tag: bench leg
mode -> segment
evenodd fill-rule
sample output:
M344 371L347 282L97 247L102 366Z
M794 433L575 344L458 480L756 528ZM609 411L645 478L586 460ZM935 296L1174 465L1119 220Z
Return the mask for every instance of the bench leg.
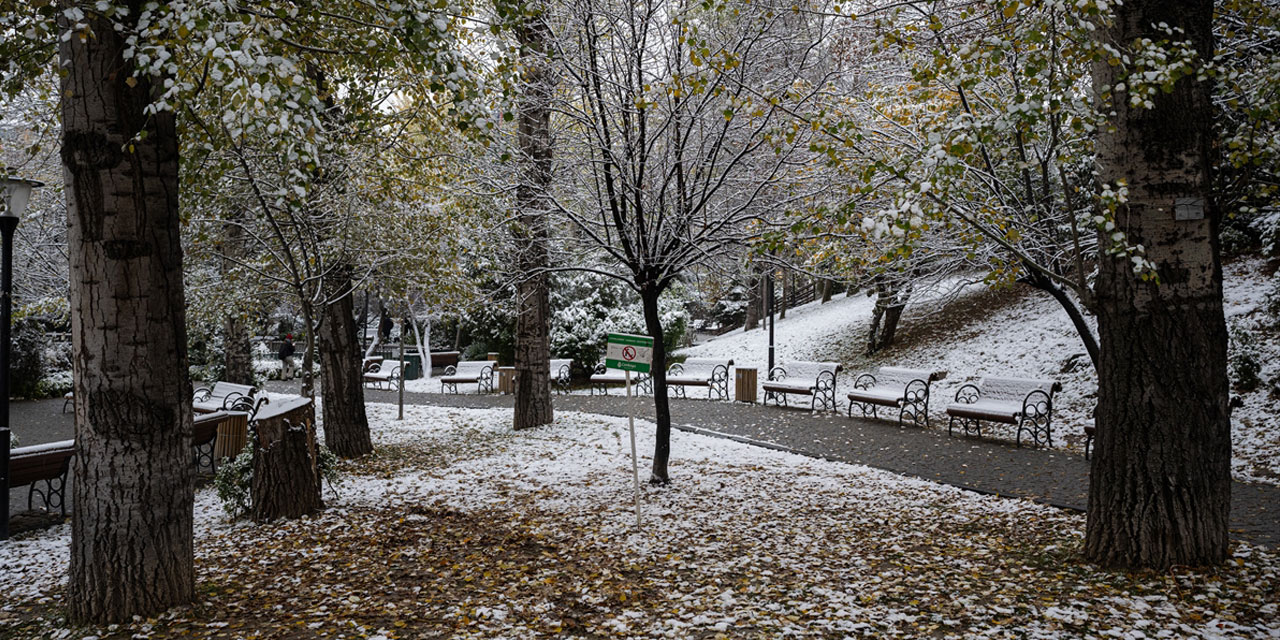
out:
M910 420L912 425L918 427L924 427L928 426L927 410L921 403L915 402L905 402L900 406L898 422L901 427L906 420Z
M1090 458L1091 447L1094 437L1093 435L1086 435L1085 452L1085 457L1088 461Z
M52 478L43 480L46 489L42 490L37 488L38 481L33 481L29 487L28 498L28 510L33 510L33 497L39 494L47 509L58 508L62 516L66 517L65 491L66 473Z
M949 417L948 434L951 435L953 426L958 419L965 435L976 435L981 437L981 421L975 418L965 418L952 415Z
M1047 415L1039 418L1024 415L1019 419L1016 442L1017 446L1021 446L1021 438L1024 432L1030 435L1032 442L1037 446L1045 446L1052 447L1051 425Z
M206 444L194 446L194 459L193 461L197 471L207 464L212 470L216 474L217 469L216 464L216 459L214 455L216 441L216 437Z

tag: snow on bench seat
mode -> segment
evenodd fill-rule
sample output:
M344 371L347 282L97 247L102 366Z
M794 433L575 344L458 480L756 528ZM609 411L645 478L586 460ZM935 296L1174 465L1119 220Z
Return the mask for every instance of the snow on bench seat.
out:
M714 395L717 399L729 400L728 379L729 369L733 364L732 359L704 358L690 358L681 363L674 364L668 369L666 380L669 392L676 397L687 398L686 386L707 387L709 400Z
M878 407L898 408L898 424L902 424L909 419L914 426L927 426L929 398L931 394L931 383L946 378L947 372L897 367L881 367L873 373L861 373L855 381L853 391L848 393L848 415L852 418L852 409L856 406L861 410L864 417L878 417Z
M497 362L486 360L484 361L463 361L454 366L447 367L444 376L440 378L442 393L448 387L452 393L458 393L457 384L476 384L478 393L492 392L494 387L494 374Z
M236 410L247 411L252 410L257 389L250 385L235 384L217 380L211 387L205 387L197 388L193 394L193 410L198 413L210 413L223 410Z
M948 431L950 435L958 419L966 435L972 434L981 435L981 424L983 420L1017 425L1016 441L1019 446L1024 432L1028 434L1036 445L1052 446L1051 423L1053 396L1062 389L1060 383L1054 380L1040 379L995 377L988 376L981 379L978 384L965 384L957 390L954 402L947 406L946 411L949 416Z
M811 397L811 412L819 409L836 411L835 390L836 378L842 367L838 362L821 362L791 361L775 367L769 371L767 381L762 384L765 406L773 399L775 406L788 406L787 394L807 395Z
M552 359L550 362L550 378L553 388L562 393L568 393L571 377L572 359Z
M394 391L398 390L401 383L402 378L400 365L383 361L379 362L370 362L366 364L367 369L362 375L363 383L373 388Z
M590 378L589 392L593 396L597 390L603 395L608 395L608 387L614 385L624 385L626 381L626 372L616 369L608 369L603 358L596 366L593 374ZM632 372L631 381L636 390L652 394L652 379L649 374Z

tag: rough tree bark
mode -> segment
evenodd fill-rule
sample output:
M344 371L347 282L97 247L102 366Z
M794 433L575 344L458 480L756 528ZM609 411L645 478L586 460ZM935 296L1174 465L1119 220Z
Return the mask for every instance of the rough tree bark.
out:
M661 322L658 301L664 287L654 283L648 283L641 287L642 306L648 332L654 341L651 368L655 409L656 435L650 483L664 485L670 483L668 468L670 449L671 421L669 400L667 392L664 332Z
M1221 562L1227 555L1231 449L1226 362L1227 335L1222 304L1222 277L1218 241L1219 211L1208 201L1212 137L1211 86L1192 75L1176 81L1170 93L1156 92L1151 109L1129 107L1129 95L1122 93L1105 109L1113 110L1112 127L1101 129L1098 142L1099 181L1110 184L1127 183L1129 193L1116 218L1117 229L1127 235L1127 243L1144 245L1146 259L1155 265L1158 282L1140 278L1127 258L1106 255L1111 239L1102 237L1097 292L1100 345L1096 451L1091 472L1085 557L1106 566L1165 569L1174 565L1198 565ZM1203 56L1213 55L1212 0L1146 1L1116 5L1116 21L1098 34L1105 43L1124 48L1140 38L1164 41L1169 35L1153 25L1164 24L1186 31L1177 38L1190 41ZM1104 60L1094 65L1095 91L1129 80Z
M833 293L833 282L829 279L823 279L821 286L821 304L825 304L831 301Z
M516 265L519 280L516 299L517 309L515 351L514 428L518 430L548 424L553 420L550 380L550 307L548 286L548 214L551 208L547 191L551 183L552 157L550 122L550 110L554 81L547 57L549 29L540 7L526 15L518 34L521 45L521 59L525 66L523 95L519 110L519 145L522 156L521 169L522 174L516 193L517 218L511 226L518 250Z
M762 314L763 298L761 294L762 288L762 280L757 269L753 267L750 272L747 288L748 294L744 324L744 330L752 330L758 328Z
M330 293L338 299L327 304L323 311L325 317L318 332L321 379L322 408L325 428L325 443L336 455L348 459L363 456L373 451L369 426L364 403L362 365L354 316L354 302L351 290L350 269L335 269L333 276L325 282Z
M74 620L103 623L150 615L192 599L194 586L191 385L188 378L178 192L179 148L173 112L143 113L164 78L132 77L133 66L122 57L128 46L110 21L87 12L94 37L65 39L60 43L63 139L61 152L68 195L68 227L76 412L71 555L67 606ZM121 21L135 21L143 2L134 0ZM64 17L60 29L71 29Z
M903 312L909 300L910 294L910 287L896 288L883 284L878 284L876 288L877 298L873 310L869 328L866 354L871 355L894 344L897 329Z
M314 403L308 400L305 404L284 414L256 421L255 428L254 469L252 492L252 516L256 522L265 522L280 518L292 519L315 513L323 508L319 459L316 443L314 419Z
M233 312L226 317L223 322L225 351L223 379L232 383L250 385L255 384L253 367L251 337L248 322L244 314ZM229 224L224 227L223 249L222 253L224 257L220 262L220 269L224 276L228 275L235 266L235 260L244 256L245 252L244 228L238 224Z

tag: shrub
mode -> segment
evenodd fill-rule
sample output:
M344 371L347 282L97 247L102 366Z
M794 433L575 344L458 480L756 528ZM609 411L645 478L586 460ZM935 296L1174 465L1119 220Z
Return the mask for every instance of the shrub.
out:
M608 332L648 334L638 295L620 281L595 274L576 273L557 276L553 281L551 300L553 312L551 331L551 348L553 357L572 358L581 371L590 371L605 351ZM685 288L677 283L660 299L659 309L664 330L664 343L669 352L681 345L688 329L689 318L686 309Z
M33 317L24 317L14 320L11 326L10 365L10 394L15 397L30 398L41 398L41 383L44 377L44 363L43 350L44 332L41 323Z
M1230 377L1233 388L1240 392L1249 392L1258 388L1261 383L1260 373L1262 368L1258 356L1258 345L1253 333L1253 327L1243 322L1234 321L1230 324L1229 331L1230 337L1228 361Z

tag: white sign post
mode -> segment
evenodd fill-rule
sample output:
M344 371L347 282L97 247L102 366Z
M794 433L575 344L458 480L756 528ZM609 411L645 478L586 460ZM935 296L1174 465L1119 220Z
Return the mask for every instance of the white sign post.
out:
M623 370L625 375L628 404L631 453L633 465L633 484L637 529L641 528L641 517L639 487L638 464L634 424L634 402L631 383L631 372L649 373L651 369L653 342L652 337L626 334L608 334L606 357L606 367Z

